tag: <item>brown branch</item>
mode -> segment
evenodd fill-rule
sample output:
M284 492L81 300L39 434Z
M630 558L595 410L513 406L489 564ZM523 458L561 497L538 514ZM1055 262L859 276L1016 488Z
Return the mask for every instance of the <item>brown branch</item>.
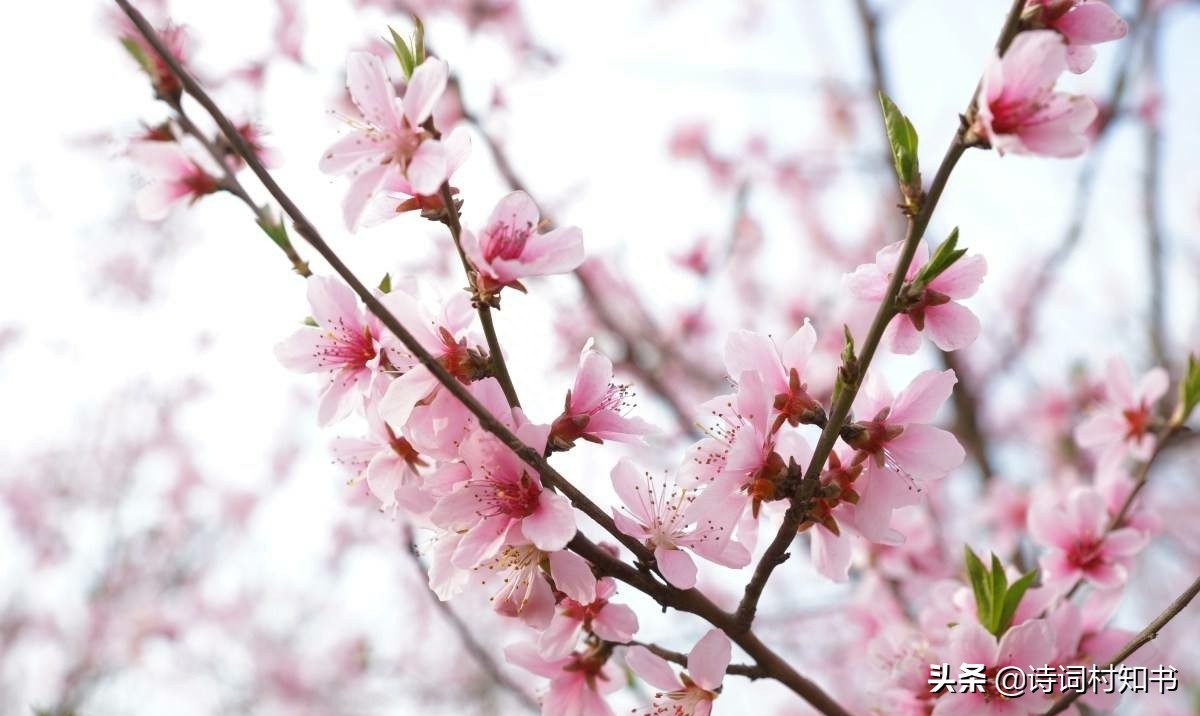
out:
M954 352L938 349L939 358L944 368L953 370L959 379L951 396L954 407L956 425L954 431L963 444L985 482L995 473L989 454L988 440L979 423L979 419L982 409L973 376L965 370L959 356ZM867 52L872 86L875 95L891 95L881 56L878 13L870 8L868 0L855 0L864 45ZM887 135L883 133L883 167L890 176L892 170L892 161Z
M723 611L697 589L680 590L654 580L647 565L653 564L653 555L643 544L617 530L613 519L557 472L537 450L525 444L491 413L429 353L344 263L293 201L280 187L222 111L164 45L155 30L127 0L114 0L180 81L185 90L208 112L234 148L292 220L299 234L322 256L380 321L439 382L477 418L480 427L498 438L539 474L545 484L563 493L574 506L602 527L638 558L640 567L634 568L578 532L567 547L589 561L602 572L641 590L664 606L695 614L726 632L772 678L784 684L825 716L851 716L848 712L813 682L799 673L749 631L733 634L733 616Z
M1189 587L1127 644L1108 662L1100 669L1107 669L1122 663L1142 647L1157 637L1159 633L1170 621L1187 607L1200 591L1200 578L1197 578ZM1076 691L1067 694L1058 699L1042 716L1050 716L1061 713L1066 710L1082 695L1083 691Z
M431 598L432 603L454 630L463 646L484 674L500 687L511 694L530 713L540 713L540 708L537 702L511 678L503 672L484 646L476 638L470 628L454 611L448 602L442 600L430 589L423 589ZM410 526L406 525L404 529L406 542L406 552L423 578L427 582L429 573L426 566L422 561Z
M1164 251L1163 221L1160 203L1162 146L1160 119L1157 112L1151 112L1143 118L1144 135L1143 146L1145 164L1142 176L1142 204L1145 227L1150 298L1150 319L1149 342L1152 356L1157 365L1169 366L1166 323ZM1161 91L1161 73L1157 57L1161 24L1158 12L1153 12L1148 21L1143 70L1155 92ZM1143 5L1148 4L1148 0L1143 0Z
M688 662L688 655L683 653L667 649L656 644L636 641L616 645L633 646L641 646L667 661L686 667ZM725 673L730 675L741 676L754 680L765 678L767 675L760 666L747 664L731 664L726 667Z
M805 486L816 484L827 460L849 415L851 407L888 324L896 314L895 299L900 291L919 244L955 166L968 147L963 136L970 121L964 121L952 140L916 214L910 216L901 252L887 289L861 347L856 368L833 405L809 463L797 487L779 530L760 558L737 609L735 624L740 631L748 631L753 622L761 595L774 569L789 557L787 551L804 517L800 495ZM1014 0L996 45L998 52L1003 53L1018 30L1020 14L1025 4L1024 0ZM979 91L977 87L965 115L967 120L974 116Z

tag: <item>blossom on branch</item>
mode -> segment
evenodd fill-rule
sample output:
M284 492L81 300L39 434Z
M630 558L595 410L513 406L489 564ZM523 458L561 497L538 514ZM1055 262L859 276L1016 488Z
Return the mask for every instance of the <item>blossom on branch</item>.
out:
M352 181L343 204L343 214L346 225L352 231L358 228L369 203L378 198L381 190L391 181L402 178L415 195L429 196L437 193L452 171L451 153L443 142L424 125L445 90L448 79L448 67L441 59L429 58L415 69L403 98L397 98L395 89L381 59L368 52L350 53L347 62L347 89L363 120L350 120L352 131L329 147L319 163L320 170L328 174L350 176Z
M1059 157L1070 157L1080 155L1088 147L1087 130L1098 113L1095 103L1087 97L1054 91L1056 80L1067 69L1067 46L1059 33L1049 30L1039 30L1019 33L1002 58L994 56L983 77L977 116L971 131L1000 153L1031 154Z
M560 228L541 233L541 221L539 211L529 195L522 191L514 191L501 199L492 212L487 224L478 234L463 230L462 248L476 274L474 278L475 289L485 302L506 285L523 290L522 278L571 272L581 265L585 257L581 231L575 227Z

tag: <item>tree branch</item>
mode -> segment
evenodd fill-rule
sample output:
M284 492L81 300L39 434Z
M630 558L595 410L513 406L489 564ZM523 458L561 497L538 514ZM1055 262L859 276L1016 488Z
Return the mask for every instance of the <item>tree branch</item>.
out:
M1102 669L1107 669L1122 663L1143 646L1156 638L1161 630L1176 616L1185 609L1200 591L1200 578L1198 578L1158 616L1117 653ZM1083 694L1080 690L1066 694L1058 699L1042 716L1051 716L1061 713L1066 710Z
M448 602L442 601L431 589L424 589L432 599L430 600L454 630L463 646L482 671L500 687L511 694L530 713L540 713L540 706L530 695L501 670L496 662L474 635L471 630L453 610ZM410 525L405 526L406 551L422 577L428 580L428 570L421 560Z
M574 506L602 527L638 558L640 569L625 563L578 531L567 546L603 572L643 591L664 606L695 614L726 632L771 677L784 684L825 716L851 716L848 712L813 682L800 674L750 632L738 633L733 632L733 616L723 611L696 589L682 590L657 582L650 574L647 565L653 564L653 554L643 544L619 531L610 516L584 495L551 466L537 450L525 444L490 412L429 353L345 264L298 207L280 187L222 111L166 48L153 28L127 0L114 0L180 81L183 87L211 116L233 147L293 221L297 231L330 265L381 322L437 380L477 418L480 427L498 438L536 471L545 484L563 493Z
M798 498L805 484L816 483L848 417L854 400L889 322L896 314L894 300L903 286L908 268L955 166L967 148L964 138L965 128L970 122L964 122L954 136L943 158L917 213L910 217L901 252L887 289L861 347L854 379L845 385L831 409L810 461L797 487L779 530L761 557L749 582L736 612L736 625L739 630L748 630L752 624L762 592L774 569L788 557L786 553L804 516ZM1026 0L1014 0L996 46L1001 54L1018 31L1020 15ZM974 116L979 91L978 86L964 115L969 118Z

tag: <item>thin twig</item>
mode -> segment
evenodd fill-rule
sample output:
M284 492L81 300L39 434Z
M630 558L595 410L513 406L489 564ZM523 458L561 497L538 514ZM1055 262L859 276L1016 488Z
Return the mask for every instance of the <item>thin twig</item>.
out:
M901 251L887 289L861 347L853 380L847 382L831 409L810 461L797 487L779 530L760 558L736 611L736 627L748 631L753 622L762 593L774 569L787 558L787 551L804 516L802 506L797 499L804 487L817 481L849 415L851 407L888 324L896 314L894 299L900 291L919 244L955 166L967 148L964 138L965 128L970 122L964 122L954 136L916 214L910 217ZM1001 55L1018 31L1020 14L1025 5L1025 0L1014 0L996 46ZM968 119L974 116L979 92L978 86L964 115Z
M667 661L686 667L688 663L688 655L683 653L667 649L656 644L638 641L634 640L623 645L628 646L641 646ZM767 674L757 665L741 664L731 664L726 667L725 673L731 675L742 676L752 680L766 678Z
M1163 225L1160 201L1162 145L1159 113L1152 110L1143 117L1144 145L1144 167L1142 177L1142 201L1146 238L1150 308L1149 342L1152 356L1157 365L1169 366L1166 321L1164 251ZM1162 91L1161 75L1157 56L1161 23L1158 12L1153 12L1149 18L1144 53L1143 70L1155 93Z
M1159 633L1170 621L1187 607L1200 591L1200 576L1189 587L1127 644L1105 665L1101 669L1107 669L1119 665L1142 647L1157 637ZM1082 695L1084 691L1073 691L1059 698L1042 716L1050 716L1061 713L1067 709Z
M422 589L431 596L430 600L454 630L463 646L482 671L500 687L510 693L529 712L537 714L540 710L538 703L522 688L501 670L486 648L478 641L468 625L456 614L448 602L441 600L432 589ZM428 582L428 569L420 557L411 526L405 525L406 552L425 581Z

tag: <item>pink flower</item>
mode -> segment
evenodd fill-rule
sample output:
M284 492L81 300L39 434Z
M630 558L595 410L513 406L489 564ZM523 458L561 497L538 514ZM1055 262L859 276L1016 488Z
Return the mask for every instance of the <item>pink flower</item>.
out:
M432 506L430 499L421 489L420 469L428 467L429 463L405 437L397 434L378 414L377 399L366 402L365 410L368 432L365 438L342 437L335 440L332 449L337 461L347 466L354 474L353 483L365 479L369 491L380 502L381 511L393 511L398 505L415 514L427 512Z
M379 363L379 347L380 327L378 321L361 307L353 291L339 280L331 277L313 277L309 279L307 294L316 326L302 328L275 347L276 356L287 369L299 372L328 374L329 381L322 394L318 411L318 421L323 426L348 415L366 391Z
M822 406L808 394L804 375L817 340L815 331L807 320L782 346L777 346L770 337L744 330L735 331L729 335L725 344L724 361L728 375L736 377L750 371L757 372L770 392L774 393L772 406L776 414L770 430L777 431L785 421L794 427L803 424L814 424L825 417Z
M578 372L572 389L567 393L563 412L552 424L550 442L553 449L562 450L570 449L579 438L599 444L606 440L635 443L641 442L640 437L656 432L654 426L639 418L624 415L632 406L626 400L630 394L628 385L613 383L613 363L604 355L592 349L592 342L589 338L581 354Z
M731 642L722 630L714 629L706 633L697 643L688 655L686 673L678 677L667 661L641 646L631 647L626 656L627 663L640 678L661 691L655 695L651 708L637 713L648 715L671 714L675 716L709 716L731 658Z
M422 127L446 88L448 73L447 63L435 58L428 58L414 71L402 100L396 97L395 89L381 60L370 52L353 52L347 59L347 88L364 121L352 123L354 130L327 148L318 167L327 174L352 176L353 180L343 205L345 223L350 230L356 230L369 202L375 198L388 180L402 176L416 195L433 195L450 177L447 147Z
M399 289L394 289L381 299L388 309L426 350L452 375L465 385L485 377L489 368L487 357L468 345L467 339L460 336L470 324L475 314L465 293L442 303L436 312L417 301L411 294ZM390 383L379 407L381 416L394 426L404 426L417 406L432 398L441 388L440 381L389 333L385 339L388 361L401 375Z
M1168 391L1169 377L1165 369L1157 367L1145 373L1134 391L1130 370L1121 360L1114 358L1107 365L1105 391L1106 399L1103 405L1076 429L1075 438L1082 447L1101 450L1101 465L1110 468L1119 465L1127 455L1139 461L1146 461L1154 452L1158 442L1154 430L1154 406Z
M893 353L914 354L920 346L920 332L925 331L936 346L945 351L959 350L971 344L979 334L980 324L976 315L956 301L973 296L981 284L987 269L986 260L980 254L962 257L926 285L919 295L912 297L904 311L889 324L885 336ZM876 306L885 296L903 245L901 240L878 251L874 264L863 264L845 278L846 286L856 298ZM920 244L907 272L906 281L914 280L930 257L926 244Z
M520 283L521 278L571 272L585 260L581 231L574 227L555 229L545 233L539 233L540 214L531 198L524 191L515 191L502 198L492 212L487 224L478 237L470 231L464 231L462 237L463 250L478 275L475 281L476 287L482 294L494 294L506 285L524 290Z
M551 628L555 615L555 594L547 580L546 566L556 589L563 598L579 604L593 605L597 598L597 581L585 559L565 550L546 552L529 543L522 535L510 535L509 542L494 557L484 560L474 571L483 586L488 587L493 581L501 586L490 598L494 612L503 616L518 618L533 629L544 630ZM610 615L613 622L621 623L622 615L615 612ZM514 526L511 531L519 533L519 527Z
M737 393L717 397L701 406L701 410L717 419L707 431L708 435L689 448L679 471L677 480L686 487L707 485L706 498L716 500L718 495L741 495L739 516L747 504L751 507L753 516L757 519L761 503L781 499L786 496L778 489L794 463L805 463L811 454L807 441L796 432L772 430L772 419L775 413L772 395L758 371L746 371L740 375Z
M1070 587L1076 580L1085 579L1099 589L1113 589L1123 585L1133 558L1148 542L1147 535L1131 527L1106 531L1110 518L1103 496L1092 487L1076 487L1061 501L1037 500L1029 511L1028 528L1034 540L1050 550L1039 560L1047 583Z
M1042 712L1050 704L1046 695L1025 689L1021 695L1005 696L997 686L996 675L1003 667L1014 667L1027 672L1031 666L1041 666L1050 663L1056 653L1052 633L1045 621L1040 619L1026 622L1007 631L998 644L994 636L976 622L960 623L951 630L946 661L954 670L961 664L981 664L985 666L986 684L979 691L964 691L960 682L957 693L947 693L937 701L931 716L1025 716Z
M138 192L135 198L135 205L138 215L145 221L158 221L166 218L172 206L185 199L193 203L201 197L216 192L220 187L216 178L204 168L178 143L166 141L138 141L130 145L129 155L149 177L150 182Z
M973 130L1000 153L1033 154L1061 157L1077 156L1086 149L1088 141L1084 133L1097 115L1096 105L1089 98L1053 91L1057 77L1067 68L1067 47L1062 37L1051 29L1018 33L1003 58L994 57L983 78L978 116Z
M1028 0L1027 8L1040 7L1039 23L1060 33L1068 44L1066 59L1069 70L1077 74L1085 72L1094 62L1096 55L1092 45L1119 39L1128 33L1128 25L1107 3L1097 0Z
M619 670L610 664L606 653L602 651L577 652L562 658L548 659L540 655L534 644L522 642L508 646L504 651L508 661L540 676L550 679L549 689L542 701L542 716L614 716L614 713L604 700L604 695L620 689L624 682Z
M554 658L566 656L573 650L580 635L586 632L608 641L621 643L628 642L638 630L637 615L627 605L611 603L610 599L616 594L616 585L611 578L604 578L596 582L594 599L586 604L564 595L557 605L557 611L549 625L539 638L538 648L545 657Z
M965 452L951 433L929 425L940 407L949 397L956 380L953 370L921 372L895 399L877 372L869 374L855 401L855 414L872 417L854 423L849 427L853 433L845 439L856 451L854 463L866 463L866 472L855 483L859 498L854 510L854 525L862 535L873 541L881 541L887 535L892 511L899 507L916 503L920 482L939 479L964 462Z
M126 16L120 13L117 23L121 41L134 53L153 84L157 97L168 100L178 100L182 93L182 86L164 60L145 39L141 33ZM158 34L169 54L179 61L182 66L186 67L189 59L191 40L186 29L182 26L167 24L158 29Z
M574 535L576 530L572 507L565 497L544 489L536 473L510 449L489 433L477 431L464 442L461 448L462 459L470 471L470 477L454 491L439 501L431 514L432 522L445 530L466 531L452 558L453 565L468 570L494 554L511 538L510 528L520 524L520 533L542 551L562 550ZM543 453L548 429L527 423L518 427L516 433L525 443Z
M668 485L638 471L631 462L623 458L612 471L612 483L629 514L614 510L613 516L618 528L625 534L643 541L652 549L659 569L668 582L682 589L692 588L696 583L697 567L684 548L691 549L711 560L737 569L749 563L751 555L743 546L731 539L731 532L741 509L729 509L704 498L698 500L694 492L675 485ZM712 492L713 497L719 499L720 493ZM745 504L735 497L733 502Z

